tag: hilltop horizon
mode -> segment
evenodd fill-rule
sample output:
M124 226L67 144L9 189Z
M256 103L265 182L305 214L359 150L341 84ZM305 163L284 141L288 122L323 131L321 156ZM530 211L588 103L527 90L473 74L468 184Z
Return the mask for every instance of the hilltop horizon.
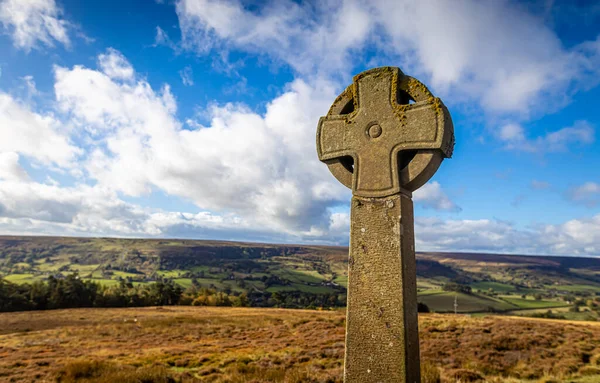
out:
M77 239L110 239L140 241L163 241L167 240L200 242L217 243L226 243L256 245L284 246L307 247L327 247L349 249L348 245L325 244L321 243L283 242L254 241L250 240L224 239L195 238L177 237L136 237L114 236L81 236L34 234L9 234L11 235L0 234L0 239L11 238L54 238ZM512 253L508 252L504 253L497 252L477 251L466 250L452 251L426 251L417 249L416 254L467 254L478 255L501 256L532 257L548 257L559 258L563 257L600 259L600 255L576 255L554 254L534 254Z

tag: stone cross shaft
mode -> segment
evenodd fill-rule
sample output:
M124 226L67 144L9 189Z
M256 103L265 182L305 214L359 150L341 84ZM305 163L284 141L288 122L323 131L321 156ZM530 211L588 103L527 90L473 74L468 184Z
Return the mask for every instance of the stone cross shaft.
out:
M421 82L405 75L396 67L382 67L366 71L354 77L354 81L334 102L327 115L320 119L317 130L317 150L319 159L327 164L332 174L352 191L346 340L344 382L420 382L419 345L417 315L416 272L412 192L429 180L444 159L452 155L454 138L452 122L448 111L439 98L434 97Z

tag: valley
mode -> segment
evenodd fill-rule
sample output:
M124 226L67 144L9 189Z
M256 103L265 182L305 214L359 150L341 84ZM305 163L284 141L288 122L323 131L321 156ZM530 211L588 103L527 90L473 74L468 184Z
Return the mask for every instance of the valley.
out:
M42 237L5 237L0 237L0 276L6 282L14 284L27 284L75 274L84 281L91 281L104 286L144 286L160 281L170 281L184 289L211 289L236 296L245 294L256 300L253 305L302 308L303 304L285 298L289 296L326 296L333 306L343 306L347 281L347 247L265 244L191 240ZM441 253L419 252L417 256L417 268L419 301L430 311L440 313L451 312L476 314L501 313L512 315L542 316L578 320L597 320L600 303L600 259L589 258L463 253Z

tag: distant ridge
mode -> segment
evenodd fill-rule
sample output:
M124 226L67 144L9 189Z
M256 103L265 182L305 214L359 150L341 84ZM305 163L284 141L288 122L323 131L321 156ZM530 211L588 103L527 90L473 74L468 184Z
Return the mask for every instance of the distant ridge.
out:
M46 280L50 276L61 278L76 273L83 279L109 286L121 283L144 284L167 279L185 288L204 287L230 293L291 294L329 294L344 303L348 278L348 247L333 246L180 239L149 239L31 236L0 236L0 277L9 282L20 284ZM454 296L458 294L459 312L513 312L517 310L563 307L574 302L573 296L581 297L586 302L600 293L600 258L567 256L543 256L457 252L417 252L417 269L419 300L436 312L453 311ZM594 310L588 310L587 315L596 315Z

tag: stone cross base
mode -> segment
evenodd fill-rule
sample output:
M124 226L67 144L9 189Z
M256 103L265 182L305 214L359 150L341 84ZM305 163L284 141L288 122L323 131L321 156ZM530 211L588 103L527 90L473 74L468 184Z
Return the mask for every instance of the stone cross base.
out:
M416 266L414 246L414 229L413 206L411 198L401 193L383 198L352 197L351 221L345 364L344 381L350 383L387 382L420 383L418 323L416 293Z

